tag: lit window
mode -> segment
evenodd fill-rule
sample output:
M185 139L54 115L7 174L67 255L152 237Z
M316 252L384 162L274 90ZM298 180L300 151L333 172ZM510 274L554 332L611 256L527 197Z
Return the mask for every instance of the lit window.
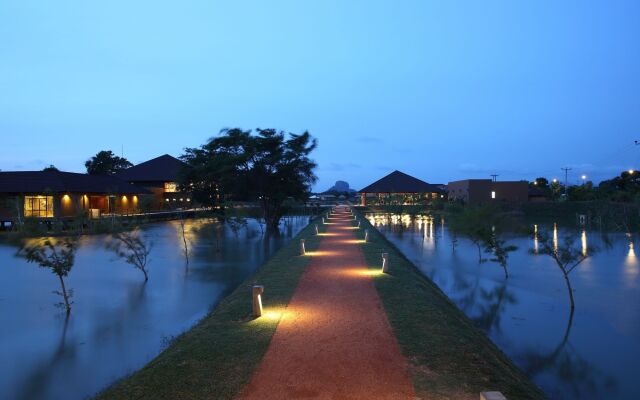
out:
M494 199L496 198L496 193L497 192L493 191L491 193L491 198Z
M50 218L54 216L53 211L53 196L25 196L24 203L24 216L29 217Z
M173 193L177 191L177 184L174 182L165 182L164 185L164 192L167 193Z

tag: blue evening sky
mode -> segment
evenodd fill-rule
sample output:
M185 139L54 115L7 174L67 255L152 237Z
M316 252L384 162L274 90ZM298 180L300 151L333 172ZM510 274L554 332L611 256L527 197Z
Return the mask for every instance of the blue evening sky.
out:
M51 163L61 169L82 172L84 161L99 150L110 149L136 163L166 153L178 156L184 147L198 146L225 127L273 127L295 132L309 130L318 140L318 190L324 190L340 178L358 189L396 168L432 183L500 174L499 179L532 179L537 176L562 177L562 166L572 166L571 179L575 182L582 173L598 181L630 168L640 168L640 148L632 143L640 137L640 1L250 1L52 1L0 0L0 170L35 170Z

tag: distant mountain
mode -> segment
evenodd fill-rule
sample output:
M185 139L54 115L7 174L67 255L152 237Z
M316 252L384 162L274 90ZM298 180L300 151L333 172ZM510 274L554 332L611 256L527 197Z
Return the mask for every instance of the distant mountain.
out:
M344 192L351 193L356 192L356 190L350 188L348 182L342 181L336 181L336 183L330 188L325 192L333 192L346 193Z

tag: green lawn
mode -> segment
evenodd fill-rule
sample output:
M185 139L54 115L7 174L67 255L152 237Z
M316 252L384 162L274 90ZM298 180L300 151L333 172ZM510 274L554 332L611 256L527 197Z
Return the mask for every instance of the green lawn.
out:
M390 266L389 275L374 275L374 282L393 330L403 353L411 365L411 373L416 394L422 398L435 399L455 399L466 393L477 393L477 399L481 391L492 390L501 391L509 400L520 399L544 399L544 394L478 329L471 322L432 281L422 275L418 269L392 244L367 221L359 215L363 228L369 228L369 242L361 244L369 268L379 270L381 266L381 252L389 252ZM357 234L364 236L363 229Z
M310 258L299 256L299 239L305 238L307 250L312 251L318 247L320 237L315 236L314 224L311 224L279 251L251 277L220 303L214 310L194 327L179 337L163 352L139 371L115 384L98 395L97 399L227 399L235 397L246 384L265 353L279 321L281 311L287 305ZM263 300L266 315L256 320L251 318L252 304L249 285L254 282L265 285Z

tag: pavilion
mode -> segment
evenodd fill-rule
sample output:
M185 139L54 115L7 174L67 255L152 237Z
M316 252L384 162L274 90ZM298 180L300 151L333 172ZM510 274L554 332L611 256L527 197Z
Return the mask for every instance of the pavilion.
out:
M444 191L440 185L428 183L397 170L367 186L359 191L361 200L360 203L364 207L367 203L400 205L413 204L421 204L444 196Z

